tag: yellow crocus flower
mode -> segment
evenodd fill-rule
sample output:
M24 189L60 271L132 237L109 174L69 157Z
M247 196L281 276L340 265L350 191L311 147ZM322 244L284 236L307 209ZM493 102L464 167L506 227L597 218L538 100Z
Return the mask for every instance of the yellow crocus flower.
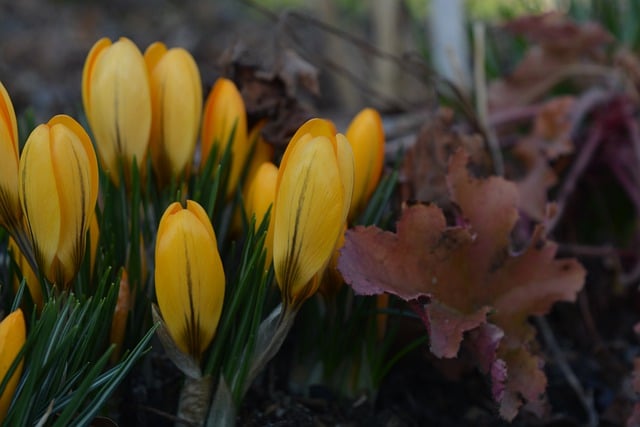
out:
M24 344L26 340L26 327L22 309L18 309L0 321L0 382L2 381L13 363ZM4 421L18 384L23 368L23 361L21 360L17 368L13 373L0 397L0 425Z
M178 179L184 174L189 172L198 136L202 112L202 84L197 64L189 52L182 48L168 49L161 41L150 45L145 52L144 57L150 75L152 110L152 121L150 139L150 149L153 166L159 180L163 184L169 183L171 178Z
M92 47L85 61L82 78L82 94L84 109L95 140L102 167L109 175L113 183L119 184L119 169L122 165L126 177L129 173L135 157L138 167L142 169L147 151L151 124L151 99L148 72L142 54L136 45L129 39L123 37L113 44L109 38L102 38Z
M262 129L266 123L266 121L262 120L255 125L251 130L248 137L249 144L254 144L251 158L247 167L245 186L248 193L248 188L256 172L264 162L272 162L274 155L274 147L266 141L261 135ZM247 194L242 194L246 197Z
M3 84L0 81L0 226L1 226L12 232L20 227L22 217L18 193L18 166L19 160L18 137L18 130L15 112L9 95Z
M343 135L335 133L335 128L331 122L319 119L312 119L304 124L296 133L289 143L282 160L277 179L276 198L273 210L274 225L273 248L273 258L276 278L282 292L285 306L295 309L318 289L320 277L330 260L344 226L349 209L354 178L353 153L347 140Z
M177 202L170 205L161 218L157 234L155 253L155 287L159 308L168 330L176 345L183 353L191 355L195 360L200 360L202 354L209 345L215 334L220 317L224 298L225 286L225 276L212 225L203 208L196 202L187 200L185 209Z
M231 80L224 78L218 78L206 99L201 131L201 168L207 163L213 147L217 147L216 164L220 161L228 145L231 144L231 166L225 195L229 197L235 192L250 149L247 136L247 122L245 105L241 95L236 86Z
M274 204L278 172L278 168L272 162L263 162L257 169L254 174L248 188L248 194L246 200L246 207L249 217L255 215L256 221L255 226L257 230L269 209ZM273 221L270 221L264 243L266 251L265 267L268 268L272 261L273 231ZM271 212L271 219L273 216L273 212Z
M352 220L364 210L380 179L382 173L384 161L384 150L385 136L380 115L375 109L367 108L358 113L351 122L346 132L346 137L351 145L354 156L354 165L355 175L354 186L349 217Z
M94 211L98 193L98 169L96 157L90 138L80 124L66 114L53 117L48 123L37 126L29 136L20 159L19 170L19 196L34 249L36 261L43 275L51 282L63 286L69 284L76 274L85 252L86 236Z

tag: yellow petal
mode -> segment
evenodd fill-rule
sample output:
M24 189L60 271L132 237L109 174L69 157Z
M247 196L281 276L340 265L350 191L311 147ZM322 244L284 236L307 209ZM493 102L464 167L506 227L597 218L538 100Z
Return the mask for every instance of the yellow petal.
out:
M167 52L167 48L165 44L161 42L154 42L145 50L144 55L144 59L148 70L150 74L151 74L158 63L161 59Z
M61 211L59 189L56 181L50 145L50 129L47 125L43 124L36 127L27 140L20 159L20 198L23 210L27 219L34 246L37 261L44 274L51 280L47 273L55 259L61 234Z
M278 169L272 162L263 162L255 173L249 187L247 202L247 212L250 217L255 215L256 221L255 226L257 230L269 209L273 204L275 199L276 187L278 173ZM272 259L273 233L273 220L271 220L267 230L267 235L265 239L266 258L265 263L267 269L271 263ZM273 212L271 212L271 218L273 218Z
M229 197L235 191L250 149L247 137L247 123L245 106L241 95L234 83L230 80L223 78L219 78L214 85L206 100L202 123L201 138L202 150L201 165L206 164L213 147L217 145L217 163L221 158L230 142L231 145L232 161L228 185L226 190ZM233 132L233 140L230 139Z
M344 204L344 191L334 145L331 140L323 136L310 139L301 138L302 143L297 143L289 146L286 164L281 165L278 178L279 184L276 197L276 206L274 214L274 236L273 255L275 272L277 280L287 304L293 304L303 301L317 290L317 283L309 287L314 276L322 270L328 262L343 226Z
M191 165L199 131L202 112L202 86L199 71L194 59L185 49L174 48L167 51L163 44L154 43L144 54L150 74L152 107L152 124L150 138L150 146L154 168L162 183L166 184L173 178L178 179Z
M346 221L348 213L350 209L350 203L352 199L352 195L354 190L354 182L355 178L354 169L354 156L350 145L343 134L336 135L337 159L345 200L343 207L343 223Z
M274 148L271 144L267 143L261 135L261 132L267 121L263 120L254 126L249 134L248 139L249 143L254 147L251 159L248 167L247 174L246 183L251 183L256 172L261 165L266 162L270 162L273 160L274 152Z
M119 183L119 162L123 161L125 173L131 167L134 157L140 168L146 156L151 122L151 101L147 69L142 55L134 43L124 37L112 44L102 39L96 44L88 56L83 74L83 100L87 117L95 138L102 165L115 183Z
M0 354L0 381L2 381L16 357L26 341L26 327L22 310L18 309L10 314L0 322ZM23 370L23 361L21 361L9 380L4 390L0 396L0 425L6 416Z
M335 143L336 129L332 122L324 119L314 118L304 123L296 132L288 144L280 163L280 169L284 168L287 163L290 151L293 151L293 146L303 143L316 136L324 136Z
M384 160L384 131L381 118L378 112L370 107L358 113L349 126L346 133L346 137L352 147L355 166L355 178L353 194L350 212L351 219L363 210L368 202L378 183L382 172Z
M19 161L18 146L18 136L17 123L14 109L10 97L3 84L0 81L0 226L10 228L19 226L19 219L21 216L18 192L18 165Z
M45 125L38 126L28 138L19 164L20 184L20 198L36 253L36 258L43 273L49 280L63 286L69 283L76 274L84 254L86 235L95 206L98 190L97 160L88 136L81 126L68 116L59 115L53 118Z
M110 39L104 37L97 41L90 50L84 64L82 79L82 90L83 106L88 117L90 115L91 101L90 103L91 95L91 82L97 58L101 55L104 50L113 44Z
M257 170L250 184L247 201L247 212L250 216L255 214L256 220L256 228L260 223L275 200L275 189L278 173L278 169L272 162L263 162Z
M201 206L194 202L188 202L185 210L177 202L168 207L161 219L157 235L155 258L155 284L158 304L170 334L180 349L198 360L213 338L220 316L224 299L225 279L222 263L217 249L212 226Z

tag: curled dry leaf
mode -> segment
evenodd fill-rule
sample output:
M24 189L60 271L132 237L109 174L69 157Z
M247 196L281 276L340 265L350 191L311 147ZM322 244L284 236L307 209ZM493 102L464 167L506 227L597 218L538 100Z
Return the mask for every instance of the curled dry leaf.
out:
M510 235L518 219L518 193L515 185L501 178L475 179L467 170L468 155L459 149L451 159L447 179L451 199L460 209L462 216L454 227L447 225L443 212L434 205L417 205L404 209L395 234L373 227L358 227L349 231L337 265L345 280L358 294L371 295L385 292L393 294L409 302L422 318L429 333L431 350L437 357L456 357L466 332L480 368L492 379L493 398L499 403L501 416L509 420L514 418L523 403L538 414L542 412L546 378L542 369L542 360L530 350L535 342L535 330L528 322L528 316L545 314L557 301L574 301L577 293L583 286L585 271L575 259L555 259L557 246L545 239L543 227L539 226L534 230L530 243L519 253L514 253L510 246Z
M303 59L294 51L290 49L275 50L274 43L264 40L261 45L251 46L239 43L223 53L219 61L225 75L233 79L240 91L244 100L249 123L253 124L267 117L268 121L260 133L267 142L276 146L284 147L301 124L312 117L312 112L300 99L303 91L318 97L320 93L317 68Z
M402 175L403 183L401 197L405 200L413 200L433 202L442 205L448 201L447 185L445 178L449 156L461 147L468 152L474 165L482 169L488 169L489 162L482 138L478 135L466 135L454 129L454 111L448 108L441 108L436 115L427 119L419 133L415 143L406 153L402 167Z
M517 183L519 197L519 209L530 218L541 223L546 220L546 208L548 204L548 191L558 182L556 170L552 167L551 163L561 157L573 153L574 147L572 136L575 129L578 117L576 110L577 104L573 96L561 96L550 100L539 107L533 121L531 133L518 140L509 153L516 162L511 162L507 175Z

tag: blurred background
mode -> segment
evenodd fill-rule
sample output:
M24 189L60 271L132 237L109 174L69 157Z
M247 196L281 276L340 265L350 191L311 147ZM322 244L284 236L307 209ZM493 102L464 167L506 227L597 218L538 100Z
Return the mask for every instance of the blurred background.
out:
M271 74L287 64L282 52L291 51L315 68L319 81L318 89L309 93L308 102L316 108L331 112L352 112L367 104L388 111L404 111L429 105L433 95L432 67L466 91L471 89L471 50L469 45L471 24L478 22L495 24L506 18L553 9L578 10L586 17L603 2L583 0L530 0L526 1L492 0L269 0L256 2L231 0L213 1L137 0L90 1L56 0L1 0L0 8L0 78L7 88L19 114L30 108L37 121L45 121L55 113L77 114L81 109L80 85L83 63L90 48L101 37L117 38L123 36L131 38L143 52L152 41L164 41L169 47L181 46L192 52L199 64L204 84L209 87L219 75L228 73L229 61L242 61ZM623 13L625 1L620 1L620 8ZM305 96L305 90L295 96Z

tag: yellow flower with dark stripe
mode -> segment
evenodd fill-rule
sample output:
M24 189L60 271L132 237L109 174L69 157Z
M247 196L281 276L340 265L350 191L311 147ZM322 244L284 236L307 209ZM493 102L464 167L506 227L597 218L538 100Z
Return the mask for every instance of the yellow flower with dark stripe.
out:
M352 220L364 210L380 179L382 172L384 160L384 150L385 136L380 115L375 109L367 108L357 114L350 124L346 132L346 137L351 145L353 151L355 176L353 192L349 216Z
M0 81L0 225L13 232L21 226L20 222L22 217L18 193L18 165L19 161L18 138L18 131L15 113L11 100L7 91Z
M150 138L150 148L153 167L161 183L168 184L172 179L178 179L185 173L189 173L199 132L202 112L202 84L197 64L189 52L181 48L168 49L163 43L157 42L149 46L145 52L144 57L150 75L152 110L152 122Z
M185 209L177 202L170 205L162 216L157 234L155 253L155 287L159 308L168 330L176 345L183 353L191 355L194 359L199 360L213 338L220 318L225 292L225 276L212 225L203 208L196 202L188 200Z
M26 340L26 327L24 318L21 308L10 314L0 322L0 381L1 383L13 363L24 344ZM13 373L0 397L0 425L4 421L18 384L23 368L23 361L21 360L17 368Z
M72 118L65 115L59 115L52 118L48 123L37 126L29 136L20 159L19 170L19 196L34 249L36 261L42 273L49 281L62 287L70 283L76 274L85 252L86 237L94 211L98 193L98 169L96 156L89 137L81 125Z
M313 119L304 124L292 138L282 159L277 180L276 199L273 211L274 225L273 258L276 277L283 295L285 306L297 307L317 290L320 283L320 277L330 260L345 223L349 209L354 177L353 155L350 145L344 136L336 133L335 128L331 122L319 119Z
M144 163L148 147L151 122L151 99L148 72L141 52L131 40L123 37L113 44L109 38L102 38L92 47L85 61L82 78L82 94L84 109L95 140L102 167L116 185L119 184L119 168L122 167L127 177L135 157L139 169Z
M217 147L215 163L219 162L230 143L231 145L231 165L226 193L227 197L231 196L235 191L250 150L247 134L247 122L245 105L241 95L233 81L223 78L218 78L206 99L201 131L201 167L207 163L213 148Z

